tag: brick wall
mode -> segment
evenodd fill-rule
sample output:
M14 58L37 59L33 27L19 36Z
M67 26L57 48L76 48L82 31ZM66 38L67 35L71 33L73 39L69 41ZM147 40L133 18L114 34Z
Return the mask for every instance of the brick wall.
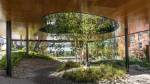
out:
M148 46L149 42L149 21L148 17L150 17L150 16L147 11L142 11L144 10L136 12L135 12L128 15L128 24L129 40L129 54L132 55L130 54L135 54L135 52L138 57L137 53L141 53L139 54L140 56L142 52L142 55L144 55L144 51L143 51L147 44ZM117 18L116 16L116 21L118 21L120 27L119 28L116 32L119 37L120 40L118 40L119 53L121 56L125 56L124 51L123 51L125 47L124 44L125 46L124 41L124 21L122 16L118 16Z

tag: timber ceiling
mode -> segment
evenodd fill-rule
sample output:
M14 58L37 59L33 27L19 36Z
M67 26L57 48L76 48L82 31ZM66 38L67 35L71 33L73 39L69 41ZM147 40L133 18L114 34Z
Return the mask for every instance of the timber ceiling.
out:
M134 4L129 4L129 6L127 8L132 8L133 5L136 7L139 6L139 2L141 7L142 6L149 2L150 4L150 0L1 0L1 6L3 10L3 12L7 20L9 19L11 20L35 22L40 22L42 17L51 13L64 12L73 12L71 11L77 12L81 12L93 14L102 16L106 16L111 17L112 13L118 9L122 7L124 7L124 5L130 3L130 2L134 2ZM125 8L121 8L124 9L126 9ZM138 5L135 4L137 3Z

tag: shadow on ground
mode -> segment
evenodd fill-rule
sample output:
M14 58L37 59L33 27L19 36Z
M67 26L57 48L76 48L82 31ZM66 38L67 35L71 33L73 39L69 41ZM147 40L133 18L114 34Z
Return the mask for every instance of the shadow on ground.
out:
M75 83L71 81L56 77L49 76L49 74L53 73L54 72L58 69L58 66L51 66L51 67L39 70L38 70L33 73L36 73L36 75L33 79L34 82L36 82L36 84L86 84L84 83Z

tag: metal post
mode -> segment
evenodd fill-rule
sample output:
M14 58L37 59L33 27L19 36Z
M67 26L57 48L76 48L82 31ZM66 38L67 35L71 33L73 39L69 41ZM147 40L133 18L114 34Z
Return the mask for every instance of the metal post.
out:
M29 53L29 35L28 26L26 26L26 55L30 54Z
M148 12L148 18L149 30L149 47L150 45L150 9Z
M6 55L7 63L6 72L7 76L11 77L12 75L11 71L12 73L11 63L11 21L7 21L6 24Z
M125 22L125 63L127 72L129 72L129 59L128 46L128 20L127 16L124 18Z
M146 16L145 20L146 18L149 26L148 32L149 36L148 43L146 46L146 56L147 62L150 62L150 12L148 8L146 11Z
M88 67L89 56L87 55L89 54L88 51L88 43L86 43L86 62Z
M149 30L148 29L149 33L149 42L148 40L149 43L148 44L149 46L147 46L148 48L148 53L147 53L149 57L150 55L149 51L150 52L150 10L148 10L148 14L147 12L148 18ZM150 57L147 58L149 58L148 60L150 63Z

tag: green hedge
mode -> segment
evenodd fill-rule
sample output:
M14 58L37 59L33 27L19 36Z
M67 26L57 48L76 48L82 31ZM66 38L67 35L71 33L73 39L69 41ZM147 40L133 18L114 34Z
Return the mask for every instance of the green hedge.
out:
M112 80L117 79L124 76L125 74L125 69L123 68L117 67L110 65L105 64L101 64L99 67L95 68L83 69L82 67L80 70L69 72L65 72L63 76L63 78L71 80L77 82L95 82L99 80Z

